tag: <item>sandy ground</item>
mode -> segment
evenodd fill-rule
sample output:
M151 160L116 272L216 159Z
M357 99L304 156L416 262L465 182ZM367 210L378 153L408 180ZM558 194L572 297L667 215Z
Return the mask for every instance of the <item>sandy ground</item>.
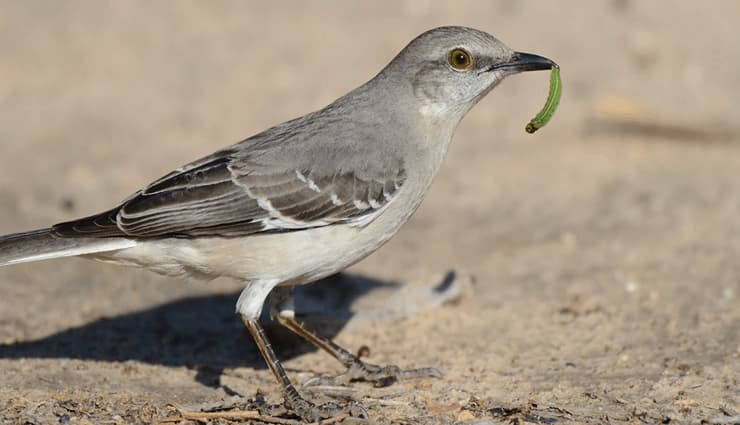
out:
M2 1L0 17L0 234L26 230L103 210L175 167L284 120L315 110L374 75L411 38L435 25L464 24L491 32L516 49L546 55L560 62L566 90L559 110L549 127L531 137L522 127L544 102L548 79L545 72L512 77L478 105L460 126L444 169L419 212L391 243L343 275L307 289L304 306L313 324L353 350L367 344L371 362L442 368L444 379L402 382L384 389L358 383L342 393L363 403L377 423L430 424L471 423L740 423L740 310L740 45L736 27L738 2L604 1L374 2L116 2ZM278 388L232 310L240 284L219 280L206 285L179 282L139 270L72 259L0 268L0 423L156 423L189 410L230 403L234 394L252 398L259 390L272 402L281 400ZM332 358L270 328L291 375L299 384L317 375L341 372ZM450 269L458 276L446 303L433 288Z

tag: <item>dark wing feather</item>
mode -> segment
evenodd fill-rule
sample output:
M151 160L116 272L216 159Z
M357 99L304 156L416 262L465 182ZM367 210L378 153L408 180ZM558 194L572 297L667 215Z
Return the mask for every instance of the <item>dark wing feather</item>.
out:
M233 150L225 150L195 162L158 180L125 201L118 207L101 214L53 226L59 236L114 237L178 237L211 236L232 237L264 232L294 231L342 222L359 223L366 218L370 218L391 200L406 178L400 161L386 178L370 178L351 171L339 169L333 172L316 173L309 169L284 169L280 167L268 167L243 157L235 158Z

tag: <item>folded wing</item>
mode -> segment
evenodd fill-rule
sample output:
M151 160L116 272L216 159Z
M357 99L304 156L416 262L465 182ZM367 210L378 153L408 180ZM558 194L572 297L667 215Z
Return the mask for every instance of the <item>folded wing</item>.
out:
M405 180L405 173L401 162L392 162L393 166L368 178L368 173L359 173L342 167L314 169L308 164L286 167L261 163L259 157L237 156L234 149L219 152L173 172L141 190L117 207L101 214L57 225L52 228L59 237L130 237L134 238L211 236L230 237L266 232L280 232L295 231L340 223L362 225L368 222L391 201Z

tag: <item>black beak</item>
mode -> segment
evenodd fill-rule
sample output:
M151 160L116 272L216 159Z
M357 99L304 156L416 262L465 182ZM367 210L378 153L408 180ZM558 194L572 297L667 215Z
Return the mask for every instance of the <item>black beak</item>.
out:
M544 70L549 70L554 67L559 67L554 61L538 55L520 52L516 52L509 61L494 65L493 70L500 69L504 69L511 72L518 72Z

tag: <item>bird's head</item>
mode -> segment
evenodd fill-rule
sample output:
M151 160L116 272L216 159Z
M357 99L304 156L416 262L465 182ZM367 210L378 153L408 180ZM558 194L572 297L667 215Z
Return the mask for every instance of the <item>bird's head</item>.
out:
M441 27L425 32L412 41L394 58L381 75L386 73L396 78L400 74L409 81L416 103L425 115L441 115L457 111L461 117L508 75L526 71L547 70L556 65L552 60L536 55L514 51L491 35L475 29L463 27Z

